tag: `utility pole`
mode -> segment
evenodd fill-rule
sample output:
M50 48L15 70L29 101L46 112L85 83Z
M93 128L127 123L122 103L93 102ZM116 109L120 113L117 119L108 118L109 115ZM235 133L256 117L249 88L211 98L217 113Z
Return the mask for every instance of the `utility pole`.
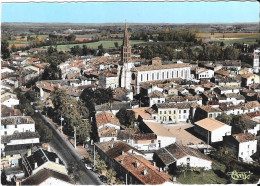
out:
M95 143L94 145L94 168L96 165L96 160L95 147Z
M74 125L74 136L75 146L75 150L77 148L76 143L76 127Z

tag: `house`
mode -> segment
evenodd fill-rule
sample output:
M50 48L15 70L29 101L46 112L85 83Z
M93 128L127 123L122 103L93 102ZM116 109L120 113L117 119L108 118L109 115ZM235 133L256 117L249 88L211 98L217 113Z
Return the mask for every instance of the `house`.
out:
M17 105L19 105L19 100L16 96L14 97L10 95L3 97L1 95L1 105L6 105L4 106L11 107Z
M140 123L140 130L144 133L154 133L157 137L158 148L160 148L164 147L168 145L176 142L176 137L171 133L170 133L168 129L163 127L160 123L153 122L149 122L145 121Z
M152 164L152 163L144 158L142 152L139 151L125 143L121 142L103 142L101 143L97 143L95 144L97 152L99 153L101 159L105 161L109 168L113 168L117 172L117 176L123 178L121 179L126 180L126 184L150 184L148 185L169 183L171 176L164 172L160 171L160 169Z
M211 118L215 119L217 116L221 115L222 111L220 108L216 107L212 107L208 105L206 106L202 105L204 106L201 106L197 107L194 115L194 121L196 121L206 118Z
M198 150L176 143L170 145L160 149L154 153L154 160L158 166L163 168L164 170L175 169L178 167L183 166L191 168L203 168L204 170L208 170L212 169L212 162L209 157L205 155Z
M1 136L6 135L11 135L15 133L16 132L35 132L35 123L33 119L29 116L10 116L6 117L2 117L1 120Z
M232 86L232 87L225 86L223 87L218 87L213 90L220 95L225 94L229 94L233 93L238 94L240 90L240 87L236 87Z
M20 182L20 185L37 185L41 186L48 185L62 185L67 186L75 185L75 183L69 176L52 170L43 168L45 169L42 169L36 173L30 176L24 180Z
M214 70L207 69L199 67L197 67L196 69L195 67L194 74L196 79L209 79L213 77L214 77Z
M152 133L140 133L136 134L132 131L125 129L127 130L122 130L118 131L117 139L126 143L130 145L138 150L143 151L155 150L159 149L158 141L157 138L156 134Z
M245 87L256 83L260 83L260 80L258 75L250 73L242 75L241 76L242 80L241 85Z
M241 161L248 162L252 162L252 160L251 156L255 153L257 152L257 141L252 134L248 133L241 133L239 134L234 134L230 136L225 136L224 139L224 143L225 147L229 149L230 152L237 156L237 158Z
M195 122L194 131L204 138L208 143L212 143L219 142L223 141L223 136L226 136L231 135L231 126L227 125L226 124L214 119L210 118L206 118L199 121Z
M173 123L186 122L193 119L193 115L195 112L197 106L199 106L195 103L165 103L161 104L157 104L156 106L158 111L158 116L157 120L158 122L167 123Z
M22 157L22 164L24 168L26 175L31 176L29 175L33 175L44 169L52 170L59 173L66 175L67 175L67 169L66 169L63 161L59 158L57 154L53 152L49 152L48 150L41 148L32 153L32 155L27 157Z
M119 87L119 79L117 75L118 74L113 74L108 72L106 73L100 73L99 78L99 85L103 88L110 88L114 89L118 87Z
M33 146L37 146L38 145L40 141L39 142L40 135L35 130L35 123L33 119L29 116L10 116L8 117L2 117L1 120L1 150L2 154L1 158L1 165L5 167L18 164L18 159L25 153Z
M117 139L117 131L115 130L120 130L120 123L119 121L114 114L110 113L106 111L104 111L96 114L96 121L99 138L99 141L102 142L108 141L112 140L112 141Z
M13 107L9 107L2 105L1 106L1 117L16 116L22 116L22 114L20 110Z
M149 101L149 107L152 107L154 104L163 103L165 102L165 97L162 92L161 92L157 90L154 91L149 94L148 93Z

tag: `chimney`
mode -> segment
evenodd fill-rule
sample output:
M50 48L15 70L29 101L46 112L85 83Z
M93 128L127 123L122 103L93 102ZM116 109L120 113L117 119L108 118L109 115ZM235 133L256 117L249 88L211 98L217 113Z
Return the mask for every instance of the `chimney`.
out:
M120 160L119 163L122 164L123 164L123 160Z
M35 162L34 167L36 169L38 167L37 162Z
M20 183L17 179L16 181L16 186L19 186L20 184Z
M124 151L122 151L122 155L124 155Z
M112 142L111 148L114 148L114 144ZM123 152L122 153L123 155Z
M153 166L157 167L156 166L156 162L153 162Z
M55 163L59 164L59 158L57 158L59 157L55 158Z
M162 168L160 166L159 171L160 172L162 172Z
M51 152L50 145L48 145L48 150L47 148L48 152Z
M148 170L146 168L143 172L143 175L147 175L148 174Z
M138 162L136 162L136 167L139 167L140 165L140 163Z
M172 178L173 183L174 182L176 182L176 177L174 175Z

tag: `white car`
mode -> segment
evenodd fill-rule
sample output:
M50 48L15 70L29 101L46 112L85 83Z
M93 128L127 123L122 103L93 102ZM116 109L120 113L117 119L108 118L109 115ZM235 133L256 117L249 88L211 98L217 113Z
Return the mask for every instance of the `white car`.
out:
M89 165L87 164L86 164L85 163L85 167L90 170L93 168Z

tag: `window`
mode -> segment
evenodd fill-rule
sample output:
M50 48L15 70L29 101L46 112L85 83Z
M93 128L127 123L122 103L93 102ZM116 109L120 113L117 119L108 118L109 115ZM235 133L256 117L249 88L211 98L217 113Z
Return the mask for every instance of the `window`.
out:
M17 128L17 125L15 125L15 128Z
M164 111L164 114L166 114L166 111Z
M164 79L164 71L162 74L162 79Z
M179 119L181 119L181 115L179 115Z
M169 73L167 71L167 80L169 77Z
M4 125L5 130L7 127L7 125Z
M159 78L159 73L157 73L157 81Z
M243 152L241 152L241 155L243 155Z
M250 146L251 145L248 145L248 149Z
M6 134L4 135L7 135L7 131L3 132Z
M152 80L154 80L154 73L152 73Z
M141 81L143 81L143 75L141 73Z
M171 114L171 111L169 111L169 114Z
M212 114L209 114L209 118L212 118Z
M254 152L254 150L252 150L252 155Z
M186 113L186 110L184 110L184 113Z
M162 114L162 111L160 111L160 114Z
M147 82L148 80L149 75L147 73Z
M158 103L160 103L160 100L158 100Z
M174 109L174 114L176 114L176 111Z
M151 143L154 143L154 140L151 140Z

